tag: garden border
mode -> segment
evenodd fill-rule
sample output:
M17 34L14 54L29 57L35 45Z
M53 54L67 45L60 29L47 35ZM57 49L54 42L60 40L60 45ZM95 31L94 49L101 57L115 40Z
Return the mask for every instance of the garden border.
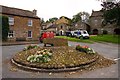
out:
M27 70L33 71L46 72L60 72L67 71L65 72L72 71L73 71L85 68L89 67L95 64L97 60L99 57L100 56L96 56L98 57L86 63L80 65L80 66L69 68L53 69L44 69L32 67L23 65L19 63L12 58L11 61L11 63L22 69Z

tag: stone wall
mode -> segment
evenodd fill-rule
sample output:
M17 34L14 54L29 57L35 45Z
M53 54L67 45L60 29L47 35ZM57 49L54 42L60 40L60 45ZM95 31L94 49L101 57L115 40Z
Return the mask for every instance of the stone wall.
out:
M104 19L103 16L103 12L99 11L93 11L91 16L90 17L90 24L89 22L91 30L91 34L95 34L94 30L95 31L98 31L97 35L98 34L102 34L103 30L107 31L108 34L113 34L115 29L116 29L118 28L114 25L116 24L107 24L106 26L102 26L102 23Z
M35 19L37 18L32 18L17 16L10 15L6 15L4 16L9 16L7 17L12 16L14 19L14 25L11 26L10 24L10 30L13 30L15 32L14 35L13 40L15 40L19 38L19 39L22 38L20 39L24 38L26 40L38 40L38 38L40 34L40 19L39 18ZM28 32L29 30L32 31L32 38L28 38ZM28 26L28 20L32 20L32 26Z

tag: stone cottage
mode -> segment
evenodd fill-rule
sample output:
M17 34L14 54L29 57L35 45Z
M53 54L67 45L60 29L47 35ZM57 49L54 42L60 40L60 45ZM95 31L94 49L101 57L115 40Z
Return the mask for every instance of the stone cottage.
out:
M47 23L42 26L43 30L47 31L51 31L55 33L57 35L65 35L65 32L69 30L69 19L65 18L67 17L61 16L63 17L59 17L61 18L57 20L51 23L52 22ZM43 29L43 27L44 27L44 28Z
M61 16L63 17L59 17L61 18L57 20L52 24L55 24L53 25L57 27L55 28L54 28L56 32L56 34L61 35L65 35L65 32L68 31L69 27L69 19L65 18L67 17Z
M1 5L2 9L2 12L0 12L0 15L7 16L9 20L9 26L10 30L8 34L8 40L19 41L24 41L28 40L26 41L33 40L38 40L38 38L40 34L40 19L37 15L37 10L30 11L21 9L15 8L4 6Z
M102 24L104 20L103 16L103 12L101 11L92 11L92 13L90 17L90 24L89 22L91 31L92 34L103 34L105 32L107 34L114 34L112 33L118 34L116 33L120 32L120 29L113 24L107 24L106 26L102 26Z
M80 21L78 21L78 22L73 25L75 26L71 26L71 30L87 30L89 34L90 32L90 25L88 23Z

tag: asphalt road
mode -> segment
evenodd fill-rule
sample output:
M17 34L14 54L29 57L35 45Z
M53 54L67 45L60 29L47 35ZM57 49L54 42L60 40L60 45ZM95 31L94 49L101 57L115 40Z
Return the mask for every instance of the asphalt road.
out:
M68 72L54 73L37 72L34 72L26 71L16 68L12 66L11 67L10 60L13 56L17 52L21 51L26 45L15 45L13 46L3 46L2 49L2 65L0 65L1 68L2 66L2 78L118 78L118 63L116 64L111 65L110 67L102 68L99 69L86 72L76 71L72 72ZM78 44L83 45L87 45L92 48L100 54L106 57L106 58L113 59L118 58L118 45L116 44L98 43L90 44L86 43L70 42L69 41L69 46L76 46ZM41 46L43 46L43 44L38 44ZM1 77L1 73L0 75Z

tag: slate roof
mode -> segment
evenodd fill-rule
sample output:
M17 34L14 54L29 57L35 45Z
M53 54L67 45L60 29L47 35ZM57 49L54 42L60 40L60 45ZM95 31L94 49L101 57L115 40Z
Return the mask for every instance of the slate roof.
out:
M38 16L34 15L34 13L32 11L20 9L11 7L4 6L0 5L1 8L2 6L2 11L0 11L0 13L8 15L12 15L25 17L36 18L40 18Z
M50 26L46 29L55 28L56 28L56 25L54 24Z
M103 12L101 11L93 11L90 17L96 17L103 16Z

